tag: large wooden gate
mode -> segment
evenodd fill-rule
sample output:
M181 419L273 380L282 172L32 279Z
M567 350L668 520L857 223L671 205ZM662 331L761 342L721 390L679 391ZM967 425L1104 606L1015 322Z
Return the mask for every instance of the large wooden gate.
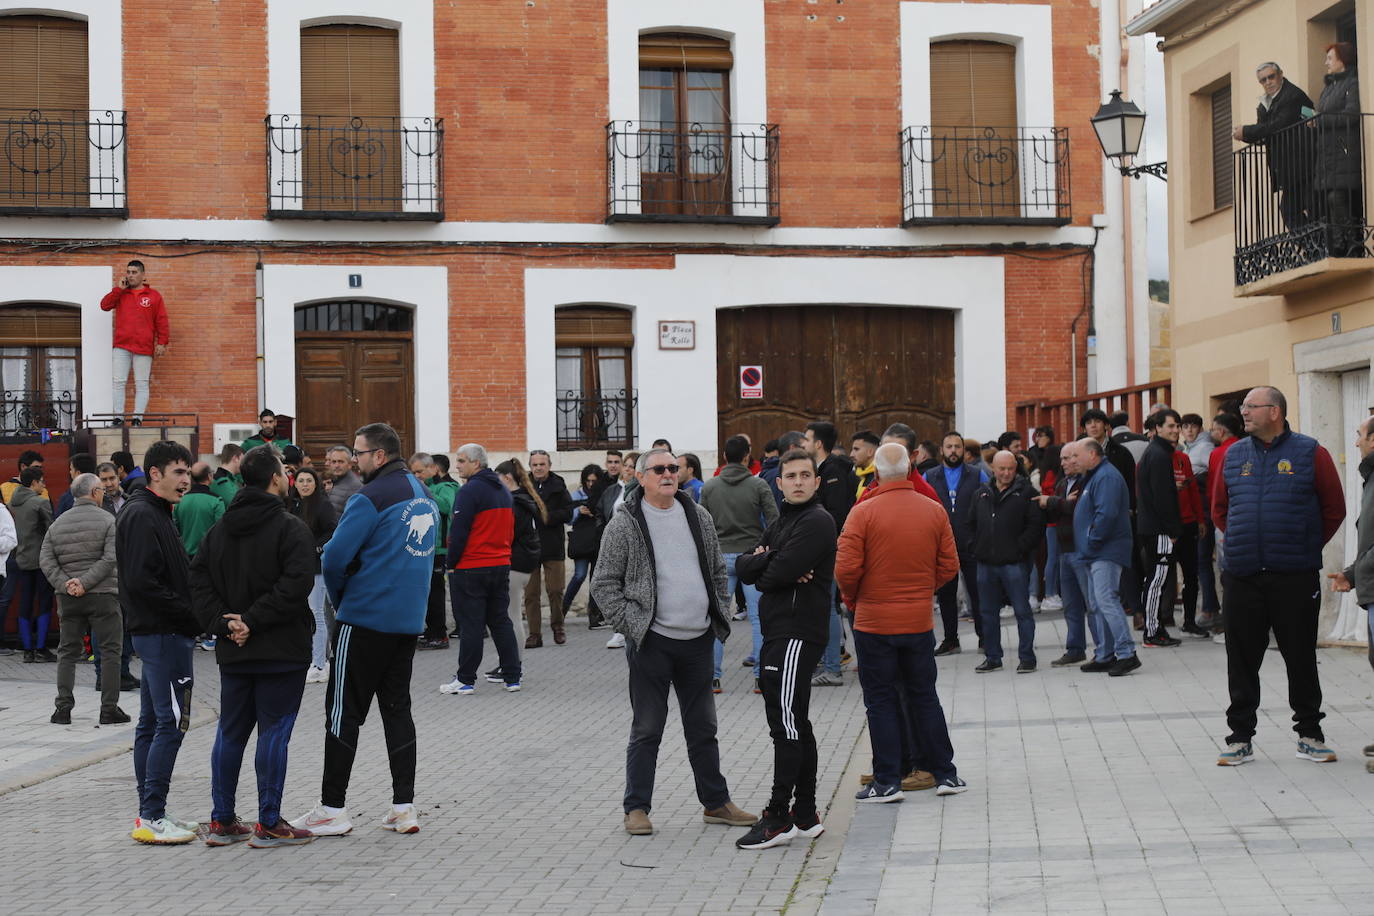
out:
M880 435L890 423L900 421L914 427L919 438L937 440L953 423L955 409L954 314L946 310L911 308L827 305L813 306L755 307L717 311L719 442L738 433L749 434L759 455L765 442L790 429L802 430L812 420L829 420L837 424L844 447L855 430L869 429ZM741 399L739 372L746 365L763 366L763 398Z

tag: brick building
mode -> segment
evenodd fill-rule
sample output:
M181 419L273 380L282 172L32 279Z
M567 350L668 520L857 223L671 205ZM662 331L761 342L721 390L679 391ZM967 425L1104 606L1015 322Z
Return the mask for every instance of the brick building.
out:
M1007 429L1016 400L1127 385L1134 327L1149 320L1142 291L1135 316L1120 180L1108 180L1088 123L1120 66L1119 22L1096 2L952 3L909 0L390 0L385 6L335 0L55 0L46 16L0 1L0 84L8 157L0 161L0 311L5 428L61 424L111 413L111 322L98 303L130 256L143 259L171 314L171 352L155 362L150 413L194 413L206 454L219 424L250 425L262 405L297 418L294 438L316 452L378 417L394 423L410 447L441 451L476 440L498 452L547 447L567 469L608 445L634 446L664 435L712 463L724 435L742 429L765 437L814 417L834 416L845 431L905 419L931 437L951 423L982 438ZM761 397L741 396L742 366L762 367ZM1089 378L1089 327L1096 328L1096 378Z

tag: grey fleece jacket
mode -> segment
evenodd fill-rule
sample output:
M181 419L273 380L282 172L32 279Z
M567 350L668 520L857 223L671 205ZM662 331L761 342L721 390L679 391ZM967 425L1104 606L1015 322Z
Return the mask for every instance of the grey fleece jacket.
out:
M761 542L764 529L779 519L778 505L767 483L749 472L748 468L740 463L726 464L719 475L706 481L701 494L701 504L710 515L720 542L722 553L735 554L751 551Z
M65 593L65 583L72 578L78 578L87 593L118 594L115 540L115 519L113 515L86 499L75 501L73 508L65 512L54 522L42 544L40 556L40 566L45 576L61 596Z
M724 643L730 633L730 625L723 612L728 603L728 578L723 556L710 515L681 491L675 497L684 508L696 547L697 557L656 555L641 508L643 489L636 487L628 495L605 529L590 589L602 613L616 630L639 648L655 617L657 581L656 569L659 563L691 563L695 560L702 573L709 602L708 617L716 638Z

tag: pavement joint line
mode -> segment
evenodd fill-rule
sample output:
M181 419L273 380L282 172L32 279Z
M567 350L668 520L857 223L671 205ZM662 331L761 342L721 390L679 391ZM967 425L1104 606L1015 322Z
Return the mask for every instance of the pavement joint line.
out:
M826 809L825 832L812 843L783 908L784 912L801 916L815 916L823 905L827 889L832 880L851 827L856 807L852 792L845 792L846 786L856 785L865 759L861 749L869 747L866 720L857 735L845 768ZM832 834L837 843L822 842Z

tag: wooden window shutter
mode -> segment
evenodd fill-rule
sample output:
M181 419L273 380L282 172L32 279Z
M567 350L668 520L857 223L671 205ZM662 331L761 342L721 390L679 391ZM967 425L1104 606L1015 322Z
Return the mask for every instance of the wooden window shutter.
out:
M399 38L397 30L357 25L326 25L301 29L301 114L373 118L394 118L400 116L399 87Z
M577 306L557 309L555 317L556 347L633 347L634 340L630 311L614 308Z
M1233 204L1232 122L1231 105L1231 88L1229 83L1211 94L1213 207L1216 209Z
M732 70L733 58L728 41L714 37L687 33L657 33L640 36L640 68L666 68L712 70Z
M930 47L930 81L932 126L1013 128L1017 126L1017 97L1014 47L1001 43L981 41L933 42Z
M0 99L4 100L0 107L25 110L46 109L55 113L61 111L80 111L82 121L89 106L87 25L84 21L46 16L0 16Z
M19 305L0 308L0 338L6 345L79 347L81 343L81 317L79 309L35 305L31 306Z

